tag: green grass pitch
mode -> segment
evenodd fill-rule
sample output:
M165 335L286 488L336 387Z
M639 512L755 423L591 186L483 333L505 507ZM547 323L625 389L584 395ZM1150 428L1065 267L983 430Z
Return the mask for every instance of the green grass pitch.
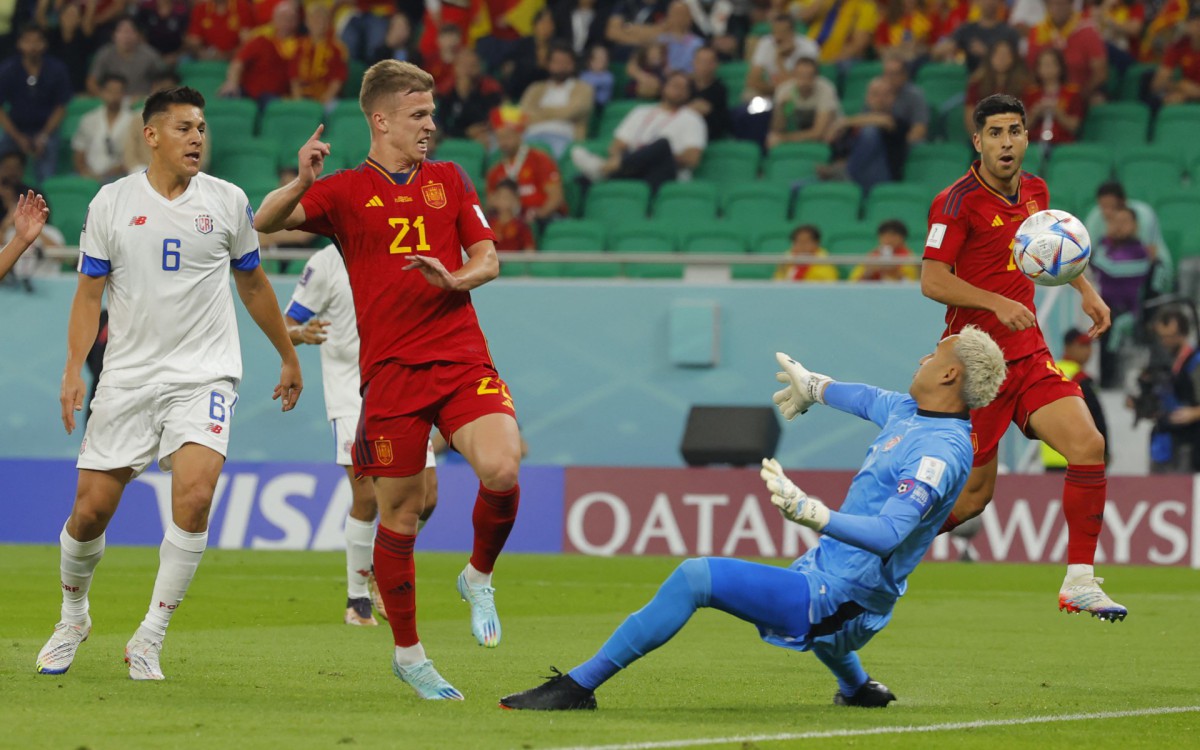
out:
M717 612L701 611L677 638L599 690L600 711L560 714L508 712L496 707L499 696L536 685L552 664L564 670L589 657L625 615L642 605L677 562L671 559L512 555L502 558L496 581L505 637L497 650L478 648L469 632L466 606L453 591L465 555L418 553L421 637L440 671L467 696L466 703L423 702L390 674L390 630L342 626L344 557L339 553L290 553L210 550L172 627L162 656L166 683L132 683L122 662L123 647L144 613L157 561L157 549L109 548L92 587L93 633L66 676L35 675L33 661L58 616L57 548L0 545L0 748L433 748L688 747L708 739L707 748L882 747L924 748L1065 747L1171 748L1200 746L1200 712L866 735L871 730L1199 705L1200 596L1196 570L1109 567L1107 589L1133 613L1123 624L1058 613L1055 595L1062 571L1056 566L928 564L917 570L890 626L861 653L871 675L891 686L900 700L883 711L832 707L833 679L813 656L766 646L749 625ZM796 737L842 730L843 736Z

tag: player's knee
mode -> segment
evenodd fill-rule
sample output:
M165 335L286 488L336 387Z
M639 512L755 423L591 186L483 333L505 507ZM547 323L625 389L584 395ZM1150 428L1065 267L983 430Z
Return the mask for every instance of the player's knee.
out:
M690 600L697 606L708 606L711 593L711 573L707 558L691 558L681 563L672 574L672 578L676 579L688 592Z
M197 479L192 481L182 482L175 490L173 499L175 524L185 531L196 533L206 529L215 486L212 482L206 479Z
M1098 430L1091 429L1082 432L1074 437L1070 445L1062 452L1069 464L1075 464L1092 465L1104 463L1105 447L1104 438Z
M84 497L78 497L74 508L67 524L68 534L77 541L89 541L99 537L105 530L113 514L113 509L109 509L100 503L90 502Z
M514 456L495 456L481 461L476 470L480 480L486 488L495 492L507 492L517 485L519 472L519 458Z

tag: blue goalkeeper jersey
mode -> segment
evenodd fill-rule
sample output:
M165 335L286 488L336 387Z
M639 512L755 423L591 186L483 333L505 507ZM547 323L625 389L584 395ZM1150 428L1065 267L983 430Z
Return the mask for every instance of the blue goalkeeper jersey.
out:
M813 574L834 599L852 600L871 612L886 614L905 591L907 577L918 564L949 514L972 468L973 454L968 413L948 414L919 410L913 397L864 385L831 382L824 391L825 404L874 422L883 429L869 449L840 509L833 512L819 544L794 563L792 568Z

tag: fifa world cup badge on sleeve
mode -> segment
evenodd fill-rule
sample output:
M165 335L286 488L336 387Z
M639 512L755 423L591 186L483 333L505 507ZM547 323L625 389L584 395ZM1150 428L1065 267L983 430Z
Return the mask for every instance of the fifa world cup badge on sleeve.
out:
M937 223L932 225L926 243L926 247L941 248L947 227L945 224Z
M428 206L435 209L439 209L447 206L447 197L442 183L431 183L426 185L422 186L422 194L425 201Z
M916 475L917 480L935 488L940 486L941 480L947 467L945 462L935 457L926 456L921 458Z

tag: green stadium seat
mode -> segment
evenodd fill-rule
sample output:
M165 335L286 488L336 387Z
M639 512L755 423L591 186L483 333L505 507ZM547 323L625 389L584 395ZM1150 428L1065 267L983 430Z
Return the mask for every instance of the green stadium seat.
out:
M213 150L210 171L217 177L236 182L229 174L237 173L251 179L278 179L276 146L264 139L252 137L240 139L213 138L209 143ZM250 167L241 167L243 160L250 162ZM269 163L270 168L264 167Z
M965 66L957 63L926 63L919 70L915 80L916 85L921 88L931 109L936 112L949 102L962 99L967 87L967 72Z
M843 225L857 223L861 193L856 184L845 182L831 182L810 185L803 188L797 198L794 216L797 224L813 224L819 227L826 227L832 224Z
M632 221L645 221L650 195L649 186L644 182L633 180L610 180L593 185L588 192L584 208L584 218L593 219L608 222L612 225Z
M662 253L675 251L675 232L669 224L646 221L634 222L627 221L611 232L608 244L609 251L627 253ZM624 275L633 278L681 278L683 274L683 264L629 264L624 267Z
M1087 142L1117 145L1131 142L1143 143L1148 139L1150 115L1149 108L1139 102L1115 102L1092 106L1088 112L1083 125L1083 140Z
M285 163L294 162L298 151L305 141L312 136L317 127L324 120L324 108L317 102L305 99L295 100L276 99L269 102L263 112L259 131L264 137L268 137L276 146L277 159Z
M358 97L361 91L362 79L366 70L366 65L356 59L352 58L347 61L348 71L347 79L344 83L340 94L342 98L352 100L357 107Z
M573 162L570 155L571 149L567 149L558 162L561 177L564 190L564 195L571 216L581 216L583 209L583 191L580 179L580 174ZM592 153L602 157L607 157L609 142L595 139L575 144L579 145Z
M227 113L206 113L205 117L207 129L206 139L212 148L218 148L215 144L226 139L232 139L238 141L254 138L253 131L254 121L237 114Z
M436 160L453 162L461 166L474 181L479 182L484 173L485 148L477 141L470 139L460 139L446 138L437 143L432 158ZM364 119L364 130L366 124Z
M746 61L733 61L720 64L717 73L726 86L729 96L729 102L733 104L741 101L741 96L745 87L745 83L750 67L750 63Z
M882 63L878 61L860 61L853 64L845 74L845 83L841 98L844 111L848 114L860 113L864 105L866 91L871 80L881 75L883 68Z
M1169 147L1190 160L1200 155L1200 118L1200 105L1196 104L1165 106L1159 110L1154 128L1154 144L1164 147Z
M877 245L877 236L873 229L864 227L845 229L834 232L829 232L823 239L822 245L828 250L831 256L865 255L872 251ZM854 266L842 265L838 267L839 279L847 279Z
M192 61L179 63L178 71L182 84L198 90L206 99L206 105L218 98L218 90L225 81L227 74L228 62L220 60L210 61Z
M683 227L679 233L679 250L684 253L745 253L747 248L747 238L745 232L725 222L700 223L697 219L691 226Z
M655 219L691 223L715 218L717 211L717 188L715 184L705 181L692 181L688 182L670 182L663 185L655 198L652 214Z
M250 177L237 184L244 190L251 206L257 211L267 194L279 187L279 180L276 178L264 177Z
M722 204L722 211L726 221L735 222L740 226L746 228L755 226L765 222L775 222L787 220L791 198L789 185L783 184L749 183L749 184L732 186L725 194Z
M964 150L956 144L940 143L915 144L911 149L904 170L904 182L921 186L930 193L930 198L962 177L965 173L970 163Z
M97 97L82 95L75 95L66 105L66 116L77 115L82 116L99 107L104 106L102 100Z
M1176 149L1155 145L1131 149L1123 153L1115 168L1117 178L1122 184L1128 197L1132 199L1155 203L1160 199L1180 190L1186 166Z
M830 149L825 143L787 143L777 146L769 152L763 164L763 175L765 179L780 181L785 180L796 180L816 177L816 166L828 163L830 158Z
M748 247L752 254L778 255L788 252L791 243L790 235L794 227L791 223L776 222L768 224L764 224L750 230L748 234ZM775 265L742 265L732 267L732 278L736 280L768 280L773 278L776 269Z
M539 246L540 251L564 253L571 252L600 252L604 250L606 235L604 223L598 221L566 219L549 224ZM582 264L560 263L528 263L530 275L537 277L611 278L620 274L620 268L617 264L592 263Z
M964 117L964 109L960 107L949 107L942 112L939 118L939 134L945 142L970 149L972 133L967 127Z
M97 181L79 176L53 176L45 180L41 185L41 189L51 209L50 223L62 232L67 243L74 244L78 241L89 204L101 186Z
M648 102L634 100L613 100L605 107L595 124L594 138L605 140L612 140L615 131L627 114L635 108Z
M1110 179L1112 163L1112 147L1097 144L1077 143L1058 146L1052 152L1044 170L1044 176L1049 186L1052 203L1061 203L1064 210L1066 205L1079 206L1093 198L1097 187L1102 183Z
M930 204L933 197L925 188L901 183L884 183L876 186L867 197L864 212L864 222L873 232L880 222L891 219L898 219L906 225L909 240L924 237Z
M252 130L258 114L258 107L254 102L248 99L221 98L206 102L205 112L206 120L216 115L233 115L246 118Z
M1149 83L1148 78L1153 76L1158 67L1157 63L1135 63L1126 69L1116 92L1117 97L1120 101L1135 102L1140 100L1144 89Z
M736 184L757 178L761 151L758 146L750 142L734 140L710 142L704 152L696 176L703 179L721 183Z

